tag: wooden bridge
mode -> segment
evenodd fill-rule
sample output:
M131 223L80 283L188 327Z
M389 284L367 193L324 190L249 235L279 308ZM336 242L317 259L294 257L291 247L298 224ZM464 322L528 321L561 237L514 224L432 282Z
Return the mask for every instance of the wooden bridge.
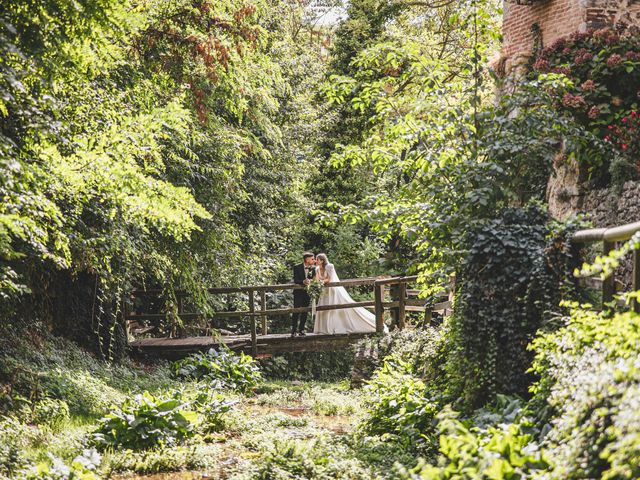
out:
M295 284L212 288L206 290L209 295L241 294L247 298L248 309L244 311L224 311L207 314L185 312L184 305L188 292L174 292L177 303L176 314L180 319L205 321L209 326L200 326L196 335L180 338L140 338L132 342L131 346L135 353L166 358L179 358L191 353L225 345L234 350L248 352L256 356L267 356L284 352L340 350L368 335L363 333L338 335L308 334L304 337L291 338L288 334L268 332L268 317L287 316L297 312L310 312L312 308L267 308L267 294L306 288ZM416 298L418 291L407 287L418 279L415 275L402 277L352 279L325 285L329 287L373 287L373 299L346 304L320 306L316 310L321 311L360 307L370 308L374 311L376 319L376 332L381 333L384 328L386 312L390 313L392 327L403 329L405 325L407 312L420 312L423 324L431 322L434 311L446 316L452 311L452 293L431 301ZM576 232L571 239L574 248L578 250L590 243L601 243L603 253L607 254L619 243L628 240L640 232L640 221L618 227L590 229ZM146 325L145 322L157 322L168 317L163 313L146 314L127 312L125 301L124 316L134 333L148 334L157 329L157 325ZM212 335L211 322L217 319L227 320L234 318L249 319L249 333L230 332L226 335ZM617 292L615 274L600 282L591 282L601 290L603 307L609 303ZM640 250L634 250L631 265L630 277L632 291L640 290ZM164 293L160 290L137 290L132 292L130 300L143 297L159 297ZM630 305L636 312L640 312L640 302L634 298Z
M275 285L208 288L207 293L211 295L223 295L240 294L247 297L247 309L242 311L223 311L207 314L195 312L185 312L185 301L189 295L186 291L175 291L177 306L175 315L182 320L199 321L201 326L196 328L196 335L183 338L140 338L133 341L130 345L134 353L148 356L174 359L183 357L191 353L218 347L223 344L236 351L244 351L255 356L268 356L279 353L309 351L326 351L342 349L370 334L362 333L329 335L308 333L303 337L297 336L292 338L289 333L269 333L268 317L287 316L299 312L311 312L311 307L267 308L267 293L283 292L306 288L296 284ZM434 314L446 315L451 312L452 305L450 294L445 294L431 302L417 297L418 290L407 288L418 280L416 275L388 278L372 278L352 279L326 284L326 287L368 287L373 289L373 299L353 303L317 306L317 311L323 311L363 307L372 309L376 318L376 333L383 332L385 324L385 313L389 313L393 327L401 329L405 327L407 313L419 312L422 322L431 322ZM147 289L133 291L129 302L124 302L124 316L133 334L147 335L158 331L157 323L167 318L166 313L132 313L125 306L137 298L151 297L160 298L162 290ZM249 319L249 331L241 333L220 331L227 334L218 334L211 327L213 320L228 320L234 318ZM314 329L310 318L307 323L308 330Z

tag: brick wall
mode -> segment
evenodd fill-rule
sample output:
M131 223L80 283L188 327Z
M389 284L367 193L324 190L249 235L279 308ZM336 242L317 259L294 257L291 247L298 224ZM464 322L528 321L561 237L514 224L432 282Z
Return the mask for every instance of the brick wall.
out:
M503 43L502 56L507 57L513 57L519 55L530 55L533 49L535 36L532 30L535 23L539 26L543 45L548 45L558 38L585 28L586 12L582 4L583 0L547 0L537 2L532 5L519 5L505 1L504 7L503 28Z
M512 58L522 55L527 56L531 54L536 36L532 30L533 26L537 25L541 36L542 46L547 46L557 39L576 31L584 31L589 28L596 28L621 22L640 25L640 0L539 0L530 5L519 5L509 1L504 1L503 34L502 58Z

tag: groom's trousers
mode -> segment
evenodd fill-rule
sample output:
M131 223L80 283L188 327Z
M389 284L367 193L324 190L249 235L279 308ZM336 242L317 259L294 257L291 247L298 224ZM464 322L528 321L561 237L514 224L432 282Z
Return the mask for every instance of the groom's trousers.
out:
M292 321L291 325L292 329L292 333L299 332L303 332L305 329L308 316L307 312L301 313L292 313ZM311 300L308 294L305 290L294 290L294 308L305 307L309 307Z

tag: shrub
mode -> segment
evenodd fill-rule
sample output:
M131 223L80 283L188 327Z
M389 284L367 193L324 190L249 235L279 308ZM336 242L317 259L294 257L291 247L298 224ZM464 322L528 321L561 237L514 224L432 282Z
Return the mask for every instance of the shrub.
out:
M4 417L0 417L0 478L4 476L11 477L26 465L26 460L22 454L26 441L25 437L27 427L16 420L12 418Z
M570 315L565 319L566 325L556 332L543 335L534 341L532 347L536 353L533 369L540 377L534 388L538 408L543 411L546 405L551 428L545 439L549 455L555 461L554 478L574 479L591 478L616 479L631 479L640 477L640 401L640 363L637 358L640 347L640 315L631 312L615 314L610 318L605 314L572 304Z
M86 370L73 370L69 368L57 368L50 372L44 386L48 394L57 398L64 399L72 413L86 415L104 415L112 405L120 404L126 398L123 393L108 385L105 381Z
M246 479L275 480L302 479L347 479L352 480L368 478L375 478L370 468L362 464L343 443L333 442L324 436L308 442L277 438L261 445L261 451L260 460L253 465L243 469L242 473L230 477L236 480Z
M42 463L31 469L25 474L26 480L96 480L99 478L94 471L99 467L101 460L101 456L94 450L85 450L82 454L78 456L68 465L60 459L50 454L51 464Z
M135 451L126 449L112 452L105 454L105 462L106 466L101 469L109 473L126 471L142 474L151 474L163 472L174 472L187 469L206 469L212 467L219 459L222 449L219 444L196 444L190 445L156 448L148 450Z
M32 420L34 424L47 426L57 431L70 417L69 407L65 401L49 398L45 398L35 403L33 407Z
M440 456L437 466L421 461L418 466L410 470L400 469L399 476L404 479L447 480L451 479L462 480L493 479L539 479L548 471L549 461L534 441L534 436L530 433L525 432L529 427L528 423L497 426L481 429L469 426L469 422L462 422L457 419L457 414L446 408L439 416L440 444Z
M259 363L262 371L267 378L276 379L321 381L336 381L346 378L350 375L354 360L354 353L352 347L340 351L326 352L290 352L268 358L260 359Z
M360 435L378 435L424 454L429 454L434 447L435 431L433 424L438 405L425 384L419 379L412 375L410 366L402 361L389 358L371 380L366 390L369 397L365 403L368 408L367 415L359 427Z
M375 342L373 350L377 352L377 358L373 358L361 372L366 377L370 377L376 369L382 367L386 358L391 355L396 359L409 364L414 374L429 382L430 390L444 393L446 389L446 374L444 367L449 348L448 335L450 331L450 322L446 320L443 324L437 327L429 327L422 329L406 328L402 330L394 330L390 334L379 337L366 339L359 343L371 350L371 343Z
M94 442L102 448L107 447L122 447L134 449L142 449L165 445L173 445L182 439L192 435L198 418L197 413L190 409L190 405L180 399L172 398L157 398L147 392L126 400L120 408L112 410L108 415L99 421L99 426L93 437Z
M197 353L173 364L174 373L178 378L187 379L205 380L212 381L224 388L228 388L242 392L246 392L257 385L261 377L260 371L253 358L241 352L239 356L234 354L227 348L218 351L211 349L206 353Z
M581 33L577 32L565 38L559 39L549 46L540 51L533 66L535 74L559 73L567 76L571 81L571 86L556 93L556 108L573 118L600 138L611 141L617 148L618 153L628 157L631 163L640 168L640 159L637 155L640 150L640 143L638 136L627 130L627 120L637 108L638 96L638 87L640 80L640 37L637 28L605 28ZM579 159L592 167L598 167L600 162L606 165L614 156L602 158L590 152ZM637 170L628 168L619 163L610 167L612 174L616 174L615 169L626 168L626 172L617 173L624 175L616 181L637 177ZM620 135L611 130L616 130L624 137L628 137L626 141L616 141Z

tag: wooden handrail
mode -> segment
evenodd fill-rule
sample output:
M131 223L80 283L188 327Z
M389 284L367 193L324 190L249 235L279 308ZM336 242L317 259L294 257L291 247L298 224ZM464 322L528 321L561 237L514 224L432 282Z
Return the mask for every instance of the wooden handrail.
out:
M581 230L574 234L571 239L573 243L586 243L602 241L609 242L615 242L629 240L636 232L640 231L640 221L610 228L600 228Z
M263 292L285 290L298 290L305 289L305 286L293 283L284 284L260 285L237 287L218 287L208 288L207 292L213 294L238 293L247 293L251 291ZM325 286L330 287L347 287L372 285L377 281L375 277L357 279L349 279L338 282L327 283ZM131 292L131 296L145 296L163 294L164 289L136 289ZM187 296L191 293L183 290L177 290L174 292L176 296Z
M640 221L610 228L599 228L582 230L575 233L571 238L572 243L577 244L599 242L603 242L603 252L605 255L614 249L615 243L631 239L636 233L640 231ZM612 300L615 292L615 276L612 274L602 282L602 302L603 306ZM640 289L640 253L634 249L633 256L632 288L635 292ZM632 303L632 307L634 311L640 313L640 302L633 298Z

